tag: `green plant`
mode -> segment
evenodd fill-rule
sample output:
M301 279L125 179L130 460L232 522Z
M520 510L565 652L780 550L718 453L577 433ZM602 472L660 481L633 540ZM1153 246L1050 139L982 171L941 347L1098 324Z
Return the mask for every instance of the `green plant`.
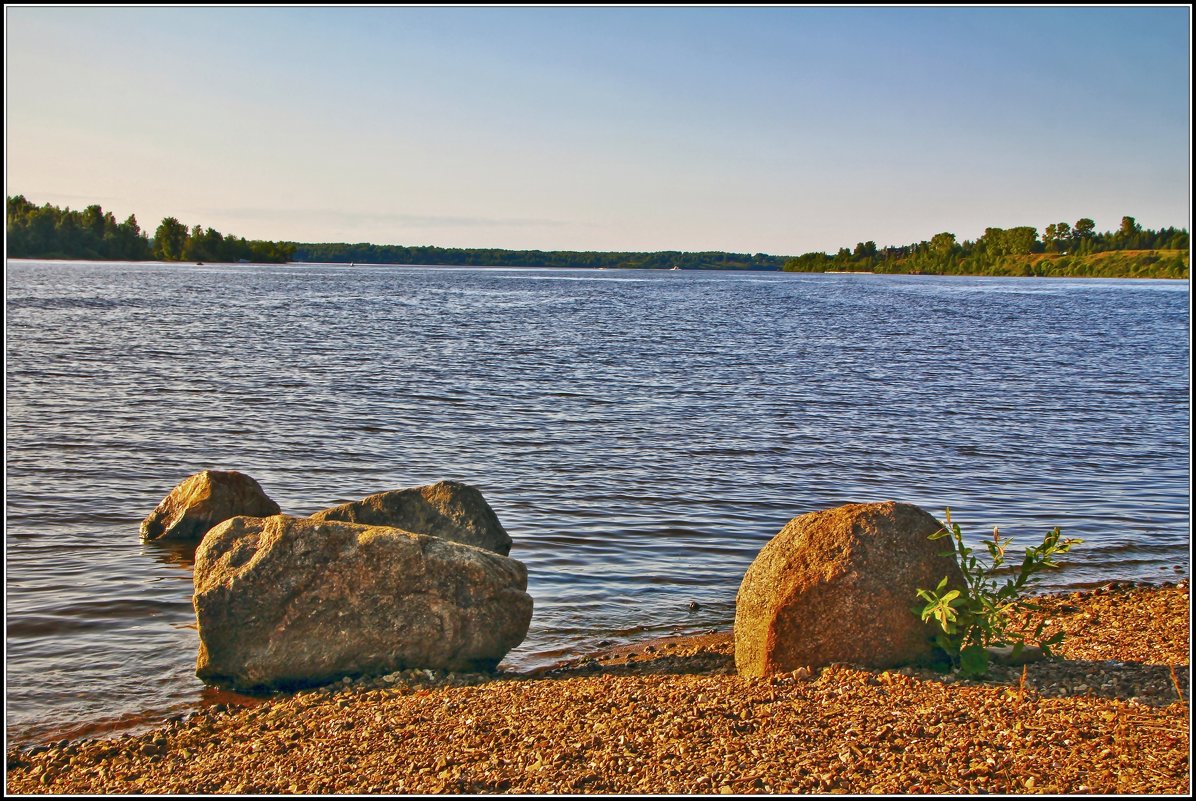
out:
M916 595L927 603L920 611L922 622L935 620L938 625L934 640L964 676L977 677L987 674L989 665L988 646L1012 646L1015 659L1026 645L1026 634L1013 628L1013 618L1018 611L1036 611L1038 607L1021 596L1036 574L1046 569L1059 567L1053 557L1066 551L1083 540L1062 538L1058 526L1046 534L1041 544L1027 548L1020 569L1000 587L994 576L1005 562L1005 550L1011 540L1000 535L994 527L992 540L983 541L992 563L986 563L974 555L973 549L966 546L958 524L953 523L947 508L946 527L931 535L930 540L951 537L953 549L943 554L956 557L965 580L964 589L949 589L946 576L934 590L918 589ZM1063 638L1062 631L1042 640L1044 624L1040 622L1029 637L1048 657Z

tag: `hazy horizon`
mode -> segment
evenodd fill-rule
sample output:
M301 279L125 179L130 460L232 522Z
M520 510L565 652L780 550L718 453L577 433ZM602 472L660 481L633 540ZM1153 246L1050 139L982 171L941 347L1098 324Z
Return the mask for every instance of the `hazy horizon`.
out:
M1090 216L1104 232L1131 214L1146 228L1190 227L1190 8L348 8L6 8L6 194L76 208L96 202L122 219L132 212L150 233L165 215L253 239L545 250L724 251L794 255L872 240L881 246L913 243L945 230L973 240L988 226L1036 226Z

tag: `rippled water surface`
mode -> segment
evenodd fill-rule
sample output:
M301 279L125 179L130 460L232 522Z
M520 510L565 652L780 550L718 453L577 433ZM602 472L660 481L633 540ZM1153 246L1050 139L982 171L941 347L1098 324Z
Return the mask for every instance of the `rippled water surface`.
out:
M947 505L974 541L995 525L1025 543L1056 525L1086 541L1043 588L1080 587L1112 579L1174 580L1189 568L1189 282L369 267L55 263L7 262L6 413L7 723L10 740L97 732L178 712L213 696L193 675L196 651L189 553L138 542L138 522L183 477L206 468L247 471L289 514L305 514L371 493L452 478L479 486L515 540L511 555L527 564L535 611L527 641L506 659L511 668L535 667L612 640L730 626L739 579L759 548L795 515L848 502L894 499L918 504L939 516Z

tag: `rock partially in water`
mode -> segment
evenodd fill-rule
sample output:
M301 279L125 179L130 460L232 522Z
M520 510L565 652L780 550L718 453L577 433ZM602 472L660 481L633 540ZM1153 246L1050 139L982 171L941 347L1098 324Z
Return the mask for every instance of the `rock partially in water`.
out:
M196 552L194 601L200 640L197 675L208 682L243 690L285 689L322 683L350 675L374 675L414 667L460 671L490 670L526 636L532 613L532 599L526 592L526 568L522 563L483 549L390 527L277 515L269 518L236 517L211 530Z
M224 521L237 516L265 517L279 514L281 510L277 503L270 499L256 480L242 472L206 470L190 476L174 488L141 523L140 534L143 541L200 541L211 528Z
M311 519L349 522L392 527L486 549L505 556L509 553L512 541L493 510L476 488L456 481L442 481L432 485L378 493L357 501L326 509L311 515Z
M886 503L852 504L795 517L761 550L747 571L737 595L734 631L736 667L742 676L755 677L840 662L870 667L887 667L919 662L931 657L933 629L913 612L918 588L934 588L947 575L950 587L963 588L963 577L953 558L942 555L947 545L927 538L943 526L930 515L912 504Z

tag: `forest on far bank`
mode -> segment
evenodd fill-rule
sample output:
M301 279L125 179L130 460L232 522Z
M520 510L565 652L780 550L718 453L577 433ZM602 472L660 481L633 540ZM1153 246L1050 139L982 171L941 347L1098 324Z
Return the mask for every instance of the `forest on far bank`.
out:
M334 243L303 244L291 242L295 247L295 259L301 261L339 263L459 266L635 269L778 270L785 264L787 257L760 253L750 254L715 251L701 252L670 251L640 252L508 250L493 248L448 248L432 246L411 246Z
M172 216L164 218L150 237L132 214L122 222L96 204L77 211L45 204L39 207L19 195L7 198L7 255L16 258L282 263L293 261L335 263L458 266L716 270L782 270L800 272L857 272L960 275L1059 276L1185 278L1189 277L1189 234L1185 228L1143 229L1133 217L1124 216L1117 231L1097 232L1092 219L1049 224L1040 236L1035 227L989 228L975 241L960 241L948 231L916 244L880 248L872 241L857 243L854 249L840 248L836 254L813 252L794 257L754 253L664 251L648 252L554 251L332 243L249 240L198 225L189 227Z
M292 259L293 248L286 243L244 239L197 225L190 228L173 217L164 218L151 237L141 229L134 214L119 224L111 212L105 212L100 205L89 205L81 211L59 208L50 204L36 206L21 195L6 198L7 256L17 258L118 260L135 261L143 260L284 263Z
M1096 232L1094 220L1083 217L1073 225L1063 222L1047 225L1040 240L1036 227L986 228L984 235L973 241L957 241L954 233L944 232L916 244L878 249L874 241L858 243L854 249L842 248L834 255L815 251L786 261L783 270L798 272L866 272L902 274L1188 278L1190 256L1188 230L1170 227L1157 230L1143 229L1132 216L1124 216L1118 231Z

